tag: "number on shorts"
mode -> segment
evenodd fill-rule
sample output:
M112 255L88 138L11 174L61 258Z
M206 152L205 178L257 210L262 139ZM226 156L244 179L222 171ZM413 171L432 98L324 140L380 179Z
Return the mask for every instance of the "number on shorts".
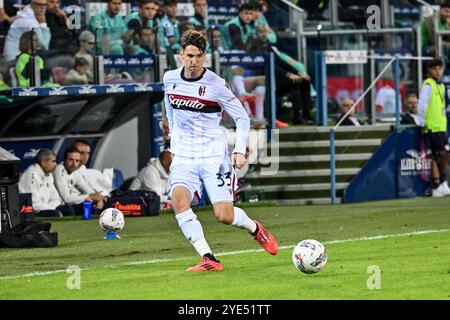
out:
M228 179L227 186L231 186L232 182L231 171L230 172L226 172L223 179L223 177L221 173L217 173L217 178L219 181L218 187L222 187L226 184L225 183L224 179L225 178L227 181Z

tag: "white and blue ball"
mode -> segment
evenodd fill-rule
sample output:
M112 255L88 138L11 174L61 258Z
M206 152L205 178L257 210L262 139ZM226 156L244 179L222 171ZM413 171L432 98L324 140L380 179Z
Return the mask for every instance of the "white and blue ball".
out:
M115 208L106 208L100 215L99 220L99 224L102 230L107 233L117 233L123 230L125 222L124 216L122 212L119 210Z
M325 248L319 241L311 239L307 239L302 241L295 246L292 253L292 260L297 269L302 272L308 274L312 274L321 271L326 264L327 260L327 252Z

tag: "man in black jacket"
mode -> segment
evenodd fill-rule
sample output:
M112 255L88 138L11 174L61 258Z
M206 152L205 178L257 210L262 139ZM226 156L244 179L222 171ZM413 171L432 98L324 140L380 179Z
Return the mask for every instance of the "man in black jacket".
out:
M344 117L349 110L353 106L354 102L351 98L346 98L341 102L340 107L340 114L337 120L336 119L336 124L340 122L341 127L342 126L359 126L361 125L357 118L355 116L355 109L352 110L348 115L344 118ZM341 123L341 120L343 118L345 119L343 119Z
M406 99L405 103L406 111L402 116L401 119L401 124L402 124L409 125L407 124L418 125L418 123L419 125L417 111L418 113L418 99L416 94L409 94Z
M47 4L46 17L46 21L51 33L51 40L48 48L57 50L61 53L63 52L67 52L71 54L75 54L76 48L74 34L68 29L67 22L67 16L64 10L60 9L60 0L48 0Z

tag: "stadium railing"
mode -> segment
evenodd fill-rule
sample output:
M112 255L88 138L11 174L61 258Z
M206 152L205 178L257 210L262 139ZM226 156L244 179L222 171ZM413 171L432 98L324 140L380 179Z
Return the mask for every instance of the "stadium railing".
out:
M398 130L401 125L400 122L401 105L400 82L400 60L416 60L420 61L433 59L430 57L422 57L418 56L412 57L403 57L396 55L391 57L377 56L375 55L367 57L373 60L388 60L384 68L379 73L372 82L339 121L337 122L335 126L330 129L330 162L331 184L331 200L332 204L336 204L336 174L335 145L336 133L341 126L344 119L354 112L359 103L363 101L364 98L372 89L392 65L393 69L395 88L395 130Z
M314 69L308 73L315 75L315 85L318 90L317 105L317 123L326 126L328 122L327 105L330 98L337 101L341 100L345 90L350 97L358 98L363 89L362 84L372 83L378 70L383 69L384 59L373 59L369 57L382 56L388 57L399 56L402 80L402 92L409 91L418 91L423 77L423 66L421 62L420 31L417 27L413 28L400 28L373 30L320 30L313 32L305 32L303 37L308 38L317 37L318 33L327 42L326 50L324 45L320 48L308 47L309 56L314 58ZM361 106L363 110L358 109L370 122L375 123L378 117L387 115L378 114L373 103L379 87L385 85L381 82L371 90L371 95L367 95ZM353 55L358 55L363 51L369 56L368 63L360 66L350 61L344 64L346 54L353 52ZM326 69L325 55L320 53L327 51L342 55L342 62L338 62ZM393 75L383 77L383 81L393 86ZM409 59L409 57L417 57L417 59ZM389 116L394 117L394 112Z

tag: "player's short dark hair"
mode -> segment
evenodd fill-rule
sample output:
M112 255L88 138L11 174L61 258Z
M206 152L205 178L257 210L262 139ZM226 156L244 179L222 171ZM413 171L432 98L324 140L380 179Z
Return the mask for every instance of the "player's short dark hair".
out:
M76 57L75 59L74 68L85 66L89 66L89 63L85 58L81 57Z
M66 149L64 153L64 162L67 159L68 155L68 154L73 153L79 153L80 155L80 151L76 148L74 147L70 147Z
M187 46L192 45L198 48L201 52L205 52L207 43L207 41L203 34L201 32L193 30L187 30L183 35L181 39L181 44L183 51Z
M56 157L55 153L52 150L48 149L40 149L36 157L36 161L38 164L42 164L42 162L50 160L51 156L55 156Z
M148 30L152 32L153 34L154 32L155 31L151 28L147 26L145 26L135 29L135 33L139 36L141 36L144 31L148 31Z
M33 37L37 37L36 33L33 31L25 31L21 36L19 42L19 49L22 53L23 52L27 50L33 46L32 44L33 42Z
M142 0L139 2L139 6L140 8L147 4L152 3L158 6L160 6L160 2L157 0Z
M434 58L434 59L430 61L427 65L428 70L429 69L433 69L432 68L440 66L440 67L444 66L444 61L439 58Z
M243 3L239 8L239 13L243 12L241 11L249 10L249 11L253 10L253 6L249 3Z
M86 140L82 139L78 139L74 141L71 145L71 147L76 148L76 145L79 144L90 146L90 143Z
M262 12L263 7L261 2L256 0L253 0L248 3L251 5L253 10L257 11Z
M178 0L164 0L164 6L171 6L176 5L178 4Z

